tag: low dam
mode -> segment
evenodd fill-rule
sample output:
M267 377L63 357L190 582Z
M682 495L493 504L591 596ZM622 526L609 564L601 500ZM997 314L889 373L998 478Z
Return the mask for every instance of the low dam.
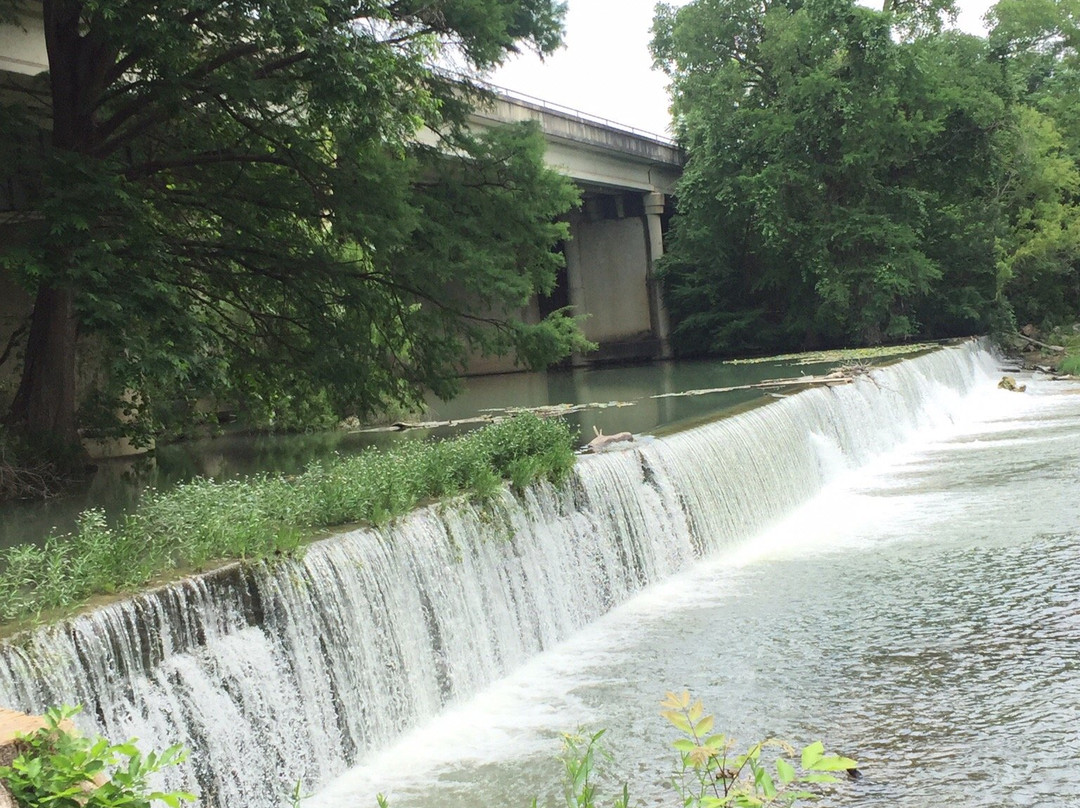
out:
M413 730L558 648L643 591L714 566L725 552L763 535L818 496L837 477L867 468L914 437L970 417L972 397L1014 395L995 390L998 360L974 341L890 366L842 387L809 389L755 409L623 451L582 458L569 482L560 488L540 484L517 496L506 490L488 503L450 502L426 508L386 528L357 530L312 545L302 559L243 566L177 583L0 644L0 705L35 713L52 704L84 704L80 729L159 748L182 742L190 751L189 762L163 785L197 792L204 807L273 808L302 780L306 791L319 791L356 764L371 760ZM810 579L790 596L804 599L789 627L804 647L775 627L745 642L760 642L765 655L803 654L811 666L816 657L814 588ZM313 805L374 805L374 794L338 782L331 790L348 795L315 794ZM822 584L848 592L856 610L890 577L878 571L863 591L842 580ZM656 698L685 685L685 680L657 680L648 686ZM460 804L503 804L473 791ZM833 512L824 521L841 533L846 516ZM749 723L752 730L790 734L789 728ZM751 716L770 712L769 703L746 708ZM523 796L506 794L506 804L528 804ZM419 797L394 806L433 804ZM715 674L738 680L740 669ZM777 714L793 712L780 702Z

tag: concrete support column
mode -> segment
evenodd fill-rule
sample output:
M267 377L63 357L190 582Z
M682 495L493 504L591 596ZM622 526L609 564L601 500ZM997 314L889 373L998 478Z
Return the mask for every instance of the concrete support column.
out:
M570 219L571 231L575 236L565 243L564 256L566 263L568 300L575 316L585 316L589 311L585 293L580 238L586 217L582 214L571 214ZM569 359L574 367L587 364L585 356L581 352L574 351Z
M660 341L661 358L671 357L670 336L670 322L663 298L661 286L655 275L656 263L664 254L662 226L662 217L665 207L665 194L658 192L649 192L644 195L644 205L648 234L648 262L647 281L653 332Z

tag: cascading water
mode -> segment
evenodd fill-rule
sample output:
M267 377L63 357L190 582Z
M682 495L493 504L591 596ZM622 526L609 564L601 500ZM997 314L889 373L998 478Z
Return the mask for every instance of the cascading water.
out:
M954 417L972 386L989 383L996 363L983 346L972 342L895 365L841 387L808 390L742 414L623 451L582 459L566 486L536 485L519 497L506 491L484 505L458 501L425 508L387 528L359 530L311 545L302 559L238 567L168 586L0 645L0 705L35 712L53 703L83 703L82 729L119 739L135 736L149 748L181 743L190 750L189 762L164 785L199 792L202 805L247 808L276 807L297 780L316 786L452 702L464 699L640 591L775 520L818 491L838 468L855 468L922 428Z

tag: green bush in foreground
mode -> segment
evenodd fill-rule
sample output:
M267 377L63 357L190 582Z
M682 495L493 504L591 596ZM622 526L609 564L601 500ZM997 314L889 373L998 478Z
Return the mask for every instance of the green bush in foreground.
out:
M146 494L135 510L111 525L100 510L82 513L74 533L51 537L42 545L18 545L0 553L0 622L10 622L56 609L73 609L93 595L131 590L178 569L200 568L213 561L262 557L295 551L305 536L318 529L356 522L384 523L428 500L461 494L489 496L507 479L519 489L538 479L562 480L574 465L573 438L566 423L523 414L459 437L438 442L408 442L387 451L372 451L315 464L298 476L266 475L221 483L199 478L167 492Z
M132 741L114 746L103 738L89 739L68 731L62 724L80 709L50 708L45 715L47 726L21 739L22 751L10 766L0 767L0 780L9 790L20 808L149 808L160 803L175 808L183 802L196 799L193 795L182 792L157 792L149 785L150 778L163 768L182 762L186 756L180 746L173 746L161 753L141 753Z
M768 805L791 806L802 800L813 800L821 796L810 789L819 785L839 782L838 773L856 772L856 760L836 755L826 755L822 744L818 741L803 748L795 764L786 758L797 751L787 743L771 739L756 743L745 752L735 752L734 740L723 734L713 734L714 717L705 713L701 700L693 702L688 691L680 695L669 692L662 703L662 715L683 735L673 743L680 755L680 765L672 782L686 806L697 808L755 808ZM774 776L762 756L765 748L780 750L773 763Z
M821 798L820 786L840 782L839 773L857 777L856 760L826 753L820 741L809 745L798 751L788 743L771 739L756 743L744 752L735 752L735 740L723 734L713 734L714 717L705 713L701 700L694 701L686 690L680 695L669 692L661 703L661 715L681 733L673 744L680 756L671 784L684 808L786 808ZM633 808L641 803L632 801L627 784L623 783L613 797L603 799L597 784L598 760L611 758L600 743L607 730L601 730L591 735L565 734L560 759L563 764L562 791L566 808ZM378 808L391 808L389 799L380 794L375 797ZM767 749L776 750L769 764L764 753ZM534 798L530 808L540 808L539 800ZM301 799L293 801L294 808L299 808ZM787 760L797 755L795 762Z
M723 734L712 734L714 719L687 691L679 695L669 692L662 703L661 715L681 732L674 745L680 756L672 784L685 808L760 808L764 806L793 806L802 801L820 798L817 786L838 782L837 772L854 772L857 762L849 758L826 754L820 741L805 747L794 764L785 758L796 752L788 743L763 740L741 753L734 753L734 741ZM9 767L0 767L0 782L7 786L21 808L149 808L158 800L173 808L196 797L183 792L164 793L151 790L148 779L163 768L183 762L186 753L177 745L159 753L141 753L132 741L114 746L103 738L85 739L65 729L64 722L82 708L50 708L46 714L47 726L24 739L22 752ZM610 758L600 745L604 729L590 736L563 735L563 795L567 808L601 808L596 780L599 758ZM614 808L632 808L629 790L625 783L609 804ZM298 808L307 797L299 781L287 799L289 805ZM770 747L781 750L772 762L775 778L763 760L763 750ZM389 800L381 794L376 797L379 808L389 808ZM535 798L531 808L539 808Z

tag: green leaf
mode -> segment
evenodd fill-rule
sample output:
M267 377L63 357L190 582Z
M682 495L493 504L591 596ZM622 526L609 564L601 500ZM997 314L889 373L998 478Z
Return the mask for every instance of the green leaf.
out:
M819 740L803 748L801 755L801 766L805 769L811 769L817 761L819 761L824 755L824 746Z
M819 758L806 768L818 771L844 771L857 767L857 762L853 759L836 755L827 755Z
M694 725L694 735L699 738L707 736L709 732L711 732L714 726L714 717L711 715L706 715Z
M787 761L780 757L776 762L776 766L779 779L785 785L792 783L796 778L797 774L795 768Z
M771 799L776 795L777 791L774 781L767 771L763 767L755 772L755 783L760 788L766 799Z
M664 711L660 714L679 730L688 734L692 732L692 727L688 718L684 713L673 711Z
M810 783L834 783L840 781L835 776L827 774L806 774L801 777L801 782Z

